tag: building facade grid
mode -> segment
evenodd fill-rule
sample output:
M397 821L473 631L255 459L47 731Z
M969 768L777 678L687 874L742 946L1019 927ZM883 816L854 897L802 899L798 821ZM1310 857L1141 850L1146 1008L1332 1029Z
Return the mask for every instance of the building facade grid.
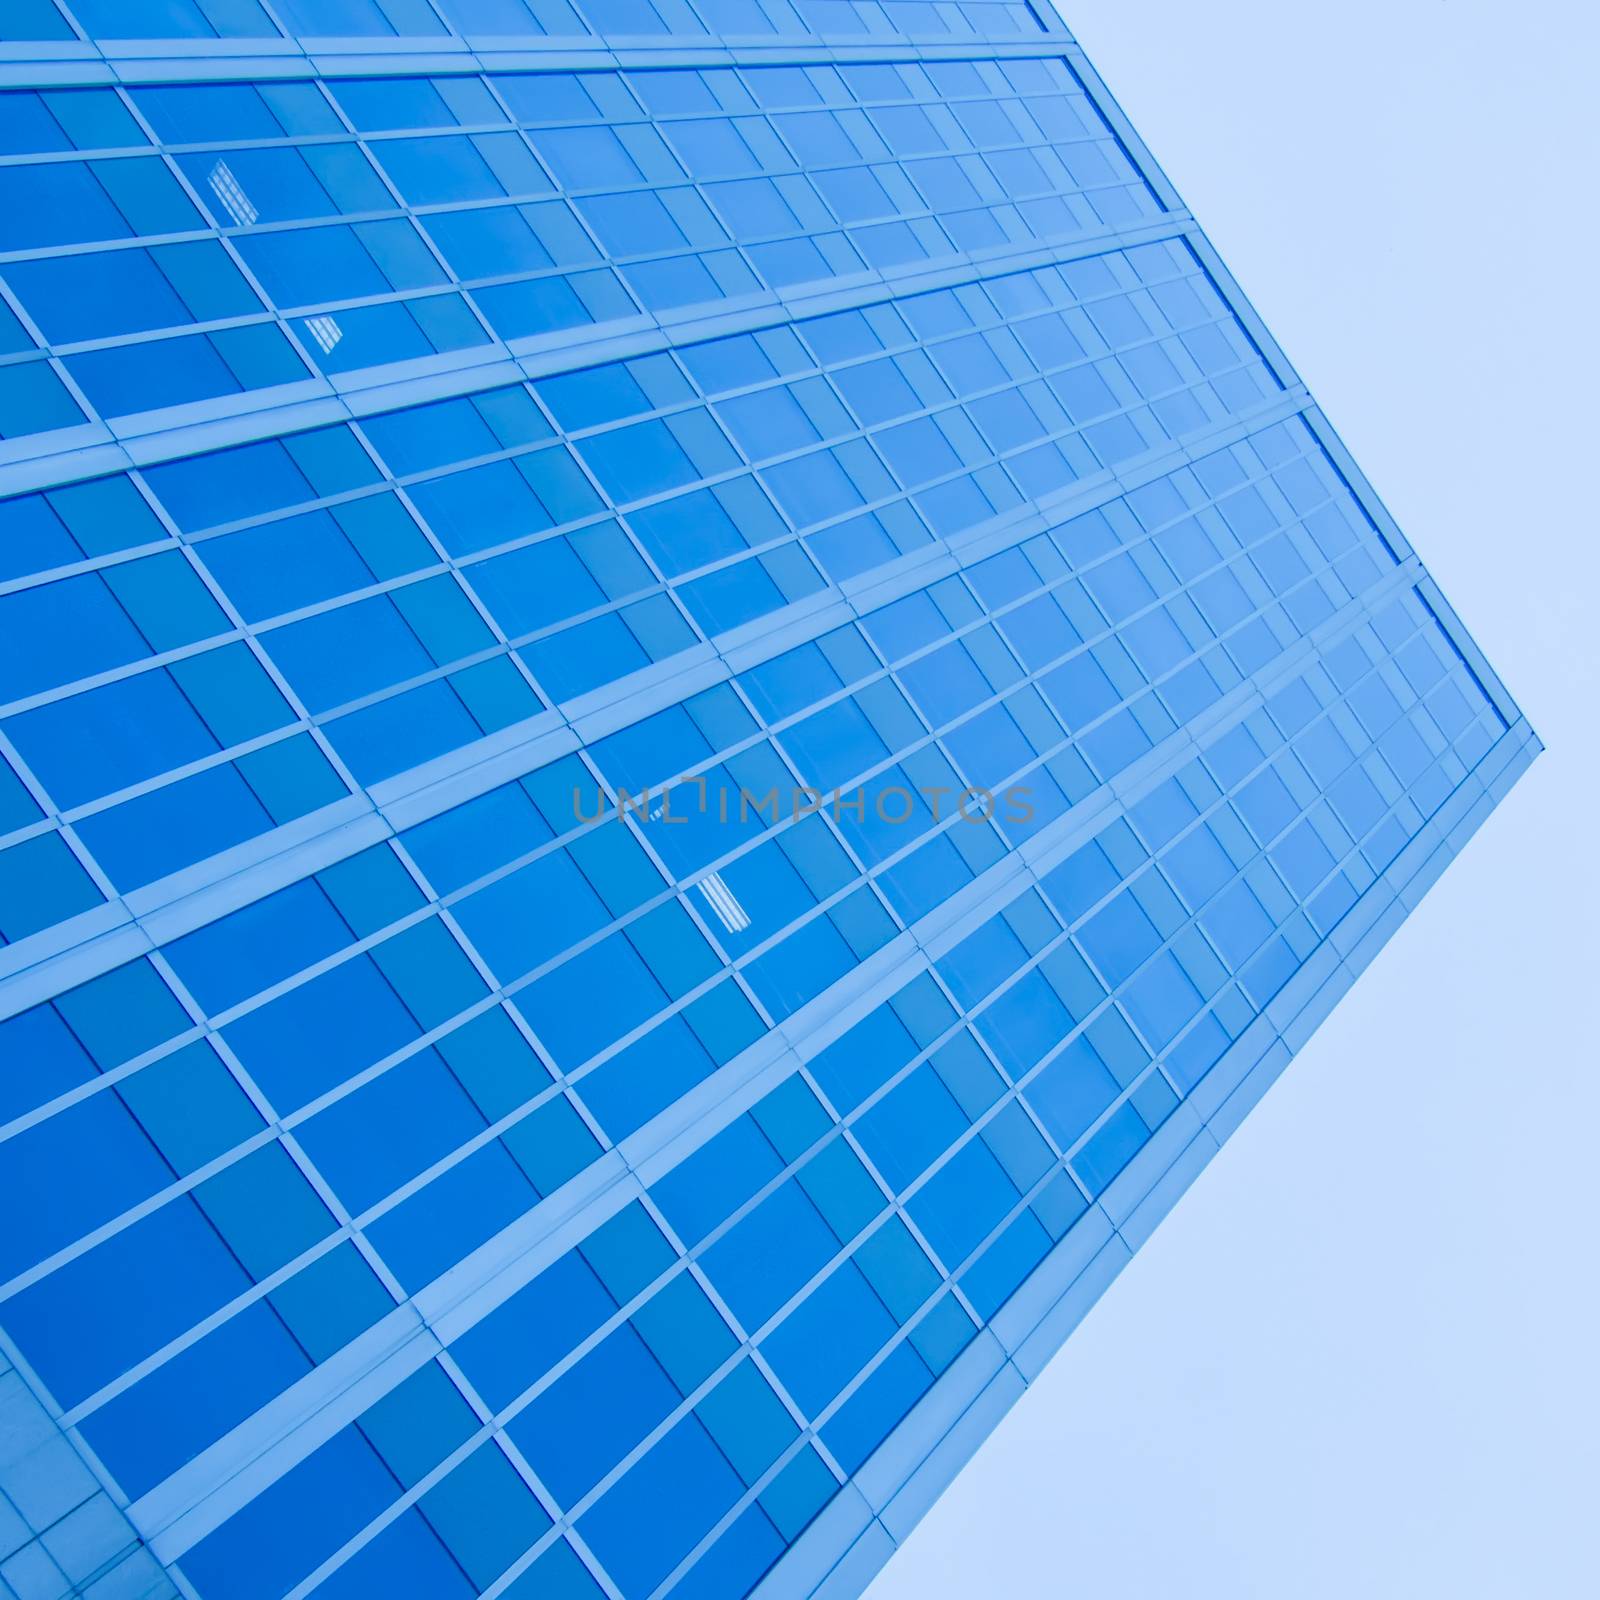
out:
M1058 18L1007 0L14 0L0 24L0 1195L0 1580L14 1596L794 1596L856 1594L1534 756L1538 741Z

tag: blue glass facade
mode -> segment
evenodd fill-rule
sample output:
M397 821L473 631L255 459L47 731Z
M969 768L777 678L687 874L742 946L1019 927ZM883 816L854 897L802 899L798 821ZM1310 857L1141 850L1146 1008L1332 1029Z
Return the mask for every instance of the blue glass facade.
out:
M9 0L0 10L0 1271L0 1596L695 1600L855 1595L1536 753L1539 743L1063 26L1042 4L981 0Z

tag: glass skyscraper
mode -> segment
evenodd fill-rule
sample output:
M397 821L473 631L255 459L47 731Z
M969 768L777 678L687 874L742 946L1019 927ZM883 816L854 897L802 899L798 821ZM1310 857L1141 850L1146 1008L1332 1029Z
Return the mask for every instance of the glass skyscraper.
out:
M237 1600L849 1599L864 1585L1540 748L1533 734L1070 36L1041 0L3 0L0 17L0 1597Z

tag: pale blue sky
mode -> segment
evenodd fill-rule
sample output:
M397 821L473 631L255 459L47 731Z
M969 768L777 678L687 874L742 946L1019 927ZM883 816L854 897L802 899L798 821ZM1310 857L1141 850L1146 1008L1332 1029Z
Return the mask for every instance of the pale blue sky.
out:
M1594 64L1600 57L1600 17L1590 0L1341 0L1337 6L1258 0L1065 0L1067 19L1549 748L869 1591L871 1600L965 1597L1226 1600L1589 1600L1600 1568L1600 1407L1596 1176L1600 1101L1592 999L1597 990L1600 563L1596 556L1597 381Z

